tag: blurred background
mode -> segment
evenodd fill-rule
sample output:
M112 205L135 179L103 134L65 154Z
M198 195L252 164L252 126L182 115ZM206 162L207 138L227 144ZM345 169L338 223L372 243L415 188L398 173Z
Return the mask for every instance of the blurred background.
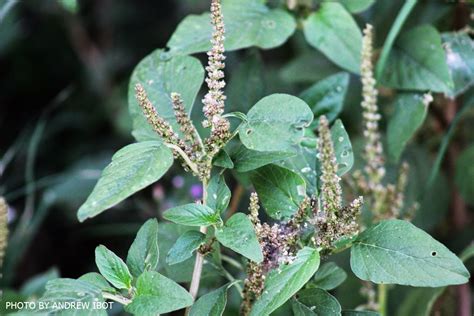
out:
M75 279L86 272L95 271L94 248L102 243L124 258L139 226L148 218L159 216L160 212L175 204L200 198L201 192L196 180L173 169L163 179L110 210L82 224L76 218L77 209L83 203L114 152L133 141L127 106L128 80L136 64L155 49L163 48L178 24L186 15L207 11L208 0L86 0L82 1L30 0L16 1L0 0L0 196L4 196L9 204L10 241L6 256L2 284L7 293L17 293L31 277L58 275ZM453 101L437 95L424 124L404 156L410 163L412 170L407 198L421 205L413 223L428 231L458 254L472 241L474 234L472 219L473 201L461 196L455 184L456 160L473 140L474 113L470 110L458 122L434 185L429 192L424 192L440 144L456 113L472 100L472 91L467 91ZM300 30L284 46L266 51L249 49L228 53L227 67L229 110L247 111L262 96L276 92L299 93L317 81L339 71L329 60L306 44ZM403 28L430 22L441 32L461 29L470 22L471 9L468 3L454 1L426 0L420 2ZM354 16L360 27L370 21L376 29L376 47L380 47L403 2L379 0L369 9ZM342 118L356 150L360 137L360 86L357 76L352 76L345 102ZM235 195L230 207L246 210L250 188L236 176L229 176L227 183ZM355 294L358 282L349 280L336 294L343 307L352 308L363 302L363 298ZM472 294L467 287L451 289L441 305L459 305L463 294L469 300ZM380 104L383 114L390 114L393 108L391 90L382 90ZM201 106L197 101L192 115L199 119ZM169 233L166 237L169 248L177 234ZM394 309L398 303L397 293L390 299ZM465 181L474 181L467 172ZM204 63L204 54L197 54Z

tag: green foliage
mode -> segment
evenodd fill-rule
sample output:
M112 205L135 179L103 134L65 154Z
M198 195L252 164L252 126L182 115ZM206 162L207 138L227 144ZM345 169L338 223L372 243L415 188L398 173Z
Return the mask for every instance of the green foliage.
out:
M309 44L322 52L333 62L337 65L354 73L359 74L361 45L362 35L358 26L350 14L341 4L334 2L323 2L320 9L316 12L310 14L304 22L304 31L305 37Z
M448 249L425 232L417 228L409 222L398 220L387 220L375 225L362 232L354 242L351 252L351 267L353 271L359 278L377 283L397 284L426 287L435 287L466 283L470 275L460 260Z
M271 272L266 278L264 292L255 303L250 314L251 316L264 315L268 315L282 305L305 285L318 269L320 260L319 253L314 249L306 247L299 251L294 261L290 264L281 266L277 269Z
M445 53L441 45L441 37L437 30L431 25L423 25L413 29L406 33L402 34L393 47L390 54L384 71L381 78L381 83L386 86L404 90L429 90L437 92L449 92L453 87L453 83L447 66Z
M100 289L104 292L113 293L116 291L101 274L95 272L91 272L85 274L78 278L78 280L87 282L88 283L94 285Z
M220 213L224 212L228 205L230 200L231 194L230 190L226 184L223 176L213 176L210 181L207 188L208 195L207 204L211 209L215 210Z
M197 231L191 230L186 232L178 238L176 242L173 246L169 251L166 258L166 262L170 265L182 262L189 258L193 255L194 251L198 249L200 245L205 242L205 235Z
M332 290L339 286L340 284L344 282L347 277L347 275L345 271L333 262L329 262L322 265L318 270L314 276L313 280L309 284L310 287L316 287L327 291Z
M259 151L247 149L245 146L240 145L236 150L232 152L232 158L235 166L235 170L239 172L246 172L254 170L269 164L295 156L295 152L279 151Z
M343 125L341 120L337 119L331 129L331 136L334 147L335 154L338 167L338 175L342 175L348 172L352 167L354 163L354 159L352 147L349 137Z
M262 251L253 226L249 218L244 213L237 213L227 220L225 224L222 228L218 228L215 233L217 240L223 245L231 249L257 263L261 262L263 259Z
M190 113L197 95L204 79L204 69L198 59L188 56L182 56L170 57L169 53L162 50L156 50L146 57L135 67L130 80L128 92L128 102L129 112L133 122L133 135L138 141L151 140L159 138L148 123L141 109L135 96L135 85L139 83L143 85L158 114L164 119L171 124L175 132L179 132L179 128L173 110L172 102L170 96L171 92L176 92L180 94L183 101L185 109Z
M95 252L96 264L101 274L113 285L117 288L122 289L130 289L132 281L132 276L125 262L111 251L104 246L101 245L96 248Z
M358 13L366 10L372 5L375 3L375 0L358 0L356 1L352 0L339 0L340 3L346 7L346 9L352 13Z
M294 214L303 200L306 192L306 183L302 177L288 169L274 165L268 165L251 172L250 178L259 196L267 214L273 218L278 219L289 217Z
M126 311L138 316L154 316L157 314L167 313L176 310L192 305L193 301L192 297L185 289L175 282L168 278L156 272L150 271L144 273L137 279L136 288L136 294L131 303L125 306Z
M398 161L407 143L424 122L429 107L424 103L422 94L407 93L405 94L400 94L395 101L395 108L394 113L389 122L387 133L387 140L388 150L390 157L394 162Z
M296 24L294 18L286 12L280 9L270 9L259 0L224 0L222 6L224 21L226 28L226 33L225 48L229 51L248 47L255 46L265 49L276 47L282 44L292 35L296 28ZM198 16L194 15L188 16L180 23L168 42L167 45L170 49L170 54L189 54L208 51L210 48L210 41L212 32L210 20L208 12Z
M132 275L137 277L145 271L152 271L156 269L158 265L159 258L158 235L158 223L156 219L150 219L141 227L137 234L137 235L128 252L126 263L129 268Z
M223 315L227 302L227 292L229 288L234 284L232 283L223 286L200 297L193 305L190 311L190 316L219 316Z
M155 141L147 141L129 145L121 149L112 157L112 161L104 170L101 177L86 201L80 208L78 212L78 217L80 221L97 215L109 208L117 204L136 192L155 182L162 177L171 166L173 162L173 157L171 152L163 143Z
M249 111L245 122L240 126L239 130L240 140L248 149L262 151L282 151L289 150L292 146L300 141L304 134L304 128L310 124L313 118L313 114L307 104L299 98L285 94L273 94L262 99L255 104Z
M212 209L206 205L194 203L184 205L175 207L168 210L163 214L165 218L169 220L178 224L190 226L207 226L216 224L221 223L221 219L218 211Z
M323 289L315 288L301 290L297 295L297 300L292 300L292 306L295 316L304 316L319 315L336 316L341 315L341 307L338 301L330 294Z

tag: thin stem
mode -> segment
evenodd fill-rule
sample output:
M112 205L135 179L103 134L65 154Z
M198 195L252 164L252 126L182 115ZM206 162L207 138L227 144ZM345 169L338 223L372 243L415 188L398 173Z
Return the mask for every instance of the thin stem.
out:
M131 303L132 301L129 299L125 297L119 295L115 295L107 292L103 292L102 295L104 299L108 299L119 303L123 305L127 305Z
M202 271L204 259L204 257L201 253L197 252L196 259L192 276L191 284L190 285L189 292L194 299L196 299L198 293ZM207 188L208 184L207 179L204 179L202 183L203 191L203 199L202 201L203 205L207 205ZM201 225L200 230L201 233L206 234L207 232L207 227ZM189 315L190 308L188 307L185 312L185 315Z
M232 283L234 283L236 280L229 271L228 272L225 268L221 267L221 269L225 277ZM237 282L236 281L235 285L241 297L243 298L243 289L241 285Z
M198 168L196 164L192 162L185 152L178 146L173 144L167 143L165 143L166 146L174 150L180 154L180 155L185 161L190 168L195 174L199 174L199 172Z
M376 78L378 82L382 73L386 64L389 53L398 34L400 30L407 18L410 13L417 2L416 0L407 0L400 11L391 28L384 44L382 50L379 60L376 67Z
M244 270L243 266L239 262L234 259L230 257L225 255L221 255L221 257L222 261L226 262L230 265L242 271Z
M385 284L379 284L378 287L378 302L379 312L381 316L385 316L387 315L386 311L387 313L387 288Z

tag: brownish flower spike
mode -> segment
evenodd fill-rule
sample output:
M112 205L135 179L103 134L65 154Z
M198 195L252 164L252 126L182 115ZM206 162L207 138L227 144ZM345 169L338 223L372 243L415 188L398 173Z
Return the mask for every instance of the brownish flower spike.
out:
M2 266L4 257L7 244L8 236L8 228L7 223L8 225L8 207L4 199L0 197L0 269Z

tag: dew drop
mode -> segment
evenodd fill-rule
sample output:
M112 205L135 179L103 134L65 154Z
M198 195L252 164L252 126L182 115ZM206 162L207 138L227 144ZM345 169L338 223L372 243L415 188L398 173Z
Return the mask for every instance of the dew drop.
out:
M342 91L342 87L341 86L337 86L336 89L336 91L341 92Z
M309 167L305 167L301 169L302 174L303 173L307 173L311 171L311 168Z
M338 139L339 142L343 142L344 140L344 139L341 135Z

